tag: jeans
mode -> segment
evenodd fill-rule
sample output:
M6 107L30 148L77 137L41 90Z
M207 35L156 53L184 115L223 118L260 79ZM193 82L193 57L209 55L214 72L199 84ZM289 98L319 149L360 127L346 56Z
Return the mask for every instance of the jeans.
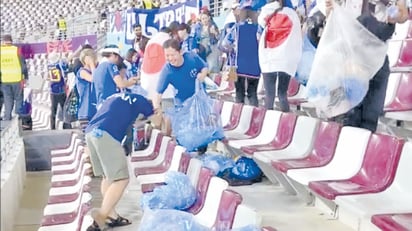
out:
M11 120L12 118L12 114L13 106L16 114L20 115L20 111L23 101L23 88L20 82L18 83L2 83L1 87L2 89L4 100L5 113L4 114L4 120Z
M275 88L277 79L279 79L278 85L277 88L277 93L279 100L281 112L289 112L290 110L287 94L288 89L291 76L284 72L272 72L270 73L262 73L264 79L265 97L265 105L266 109L270 109L270 110L274 109L274 104L276 92Z
M366 95L360 104L342 116L338 116L337 120L342 123L346 126L351 126L363 128L367 129L373 132L376 132L379 117L383 112L384 103L386 94L386 90L388 82L390 71L388 58L386 57L384 64L381 68L369 82L369 87L368 91Z
M247 92L247 96L249 104L258 107L257 88L259 80L260 79L254 78L250 78L240 77L240 75L235 83L236 93L236 103L245 103L245 92Z
M50 94L51 98L51 119L50 117L51 128L53 131L56 127L56 117L58 105L60 105L62 110L63 110L64 105L66 98L66 94L64 93L60 94ZM65 124L64 123L63 128L67 128Z

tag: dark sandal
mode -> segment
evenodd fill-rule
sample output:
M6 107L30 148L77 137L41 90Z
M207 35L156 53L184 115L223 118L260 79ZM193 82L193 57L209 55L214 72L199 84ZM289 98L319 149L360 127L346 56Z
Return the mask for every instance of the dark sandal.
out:
M119 216L115 219L116 218L107 217L107 219L106 224L110 227L117 227L129 225L132 223L127 219L118 215Z
M93 224L88 227L86 231L101 231L100 227L98 225L94 220L93 223Z

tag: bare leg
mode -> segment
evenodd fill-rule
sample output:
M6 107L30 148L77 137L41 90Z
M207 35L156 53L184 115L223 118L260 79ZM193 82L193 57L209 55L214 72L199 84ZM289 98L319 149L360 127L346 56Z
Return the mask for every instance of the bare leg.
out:
M100 187L102 198L104 198L108 189L110 185L110 183L104 176L101 182L101 189ZM117 216L117 214L114 208L113 208L108 215L109 217L116 218Z

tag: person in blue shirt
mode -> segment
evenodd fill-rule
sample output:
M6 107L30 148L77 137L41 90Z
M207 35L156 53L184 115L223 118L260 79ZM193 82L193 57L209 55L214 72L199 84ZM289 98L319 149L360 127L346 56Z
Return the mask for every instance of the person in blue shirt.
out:
M127 162L121 143L126 133L127 128L135 122L137 118L143 116L152 120L153 124L157 124L156 116L152 116L154 113L152 103L142 96L136 94L124 93L117 93L107 98L90 121L86 129L86 142L90 152L90 158L93 170L95 176L103 176L101 183L103 201L101 207L93 209L90 213L95 222L86 230L90 231L103 230L108 226L112 227L132 224L129 220L120 216L115 210L115 208L129 182L129 174Z
M110 45L101 50L102 59L99 64L93 73L93 84L92 88L96 95L96 101L97 107L108 97L116 93L121 89L129 87L137 83L139 78L133 77L126 79L122 78L119 72L117 65L124 60L120 57L120 52L118 47L114 45Z
M85 49L80 52L79 60L81 61L82 65L77 72L76 77L75 85L78 92L79 98L78 119L80 123L81 128L84 129L88 122L93 116L96 112L96 101L94 92L92 92L92 84L93 78L92 74L96 68L97 62L97 58L94 49Z
M199 46L197 42L200 39L195 37L194 38L194 34L191 34L191 27L185 23L181 23L178 27L178 36L181 42L181 48L183 52L190 51L197 53L199 52Z
M49 58L50 63L48 66L48 77L50 89L51 103L51 112L50 121L51 129L54 130L56 129L56 119L57 109L60 104L62 111L66 100L66 72L68 68L68 65L62 61L57 53L50 53ZM68 122L63 124L63 129L68 129L72 127Z
M203 82L208 73L208 68L206 63L196 54L192 52L181 52L181 45L179 41L175 39L169 39L164 42L163 46L167 63L166 63L161 71L156 91L157 93L153 100L153 105L158 114L162 112L161 103L162 95L170 84L174 87L177 93L174 98L174 106L179 107L185 100L194 95L195 91L195 86L196 80ZM165 119L165 124L166 134L170 134L170 121Z

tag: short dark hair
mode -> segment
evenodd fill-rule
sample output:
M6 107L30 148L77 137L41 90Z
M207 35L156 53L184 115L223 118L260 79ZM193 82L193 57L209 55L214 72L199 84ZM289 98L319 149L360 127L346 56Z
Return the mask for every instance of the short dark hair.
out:
M12 36L10 34L6 34L2 36L3 43L4 42L12 42Z
M181 44L178 40L171 38L173 39L169 39L164 42L163 47L164 49L171 48L175 49L176 51L180 51L181 49Z
M178 27L178 31L185 30L188 32L186 33L190 33L191 28L188 24L184 23L181 23Z
M138 28L142 28L141 24L140 24L137 23L133 25L133 29Z
M161 27L159 31L162 32L166 33L171 34L172 31L171 31L169 27L162 27L162 29Z
M134 54L138 53L134 48L130 48L126 53L125 58L126 60L130 61L132 58Z

